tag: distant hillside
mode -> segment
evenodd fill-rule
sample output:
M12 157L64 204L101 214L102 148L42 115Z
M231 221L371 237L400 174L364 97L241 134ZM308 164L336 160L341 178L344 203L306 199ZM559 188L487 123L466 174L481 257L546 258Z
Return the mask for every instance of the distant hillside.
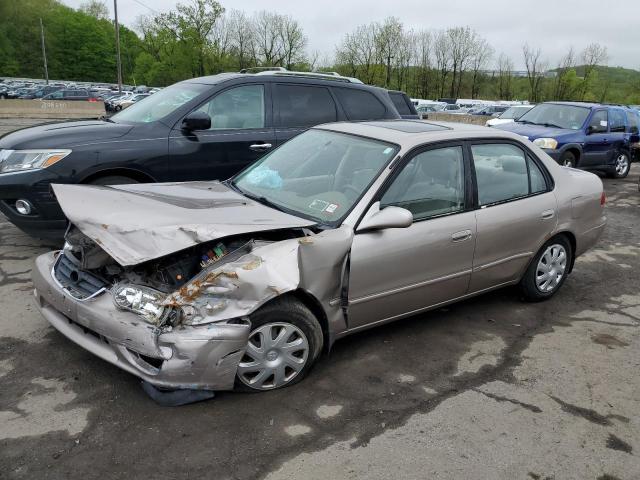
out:
M640 71L626 68L618 67L598 66L594 77L589 88L590 94L588 99L598 101L603 100L608 102L632 104L640 104ZM576 79L583 79L585 72L585 66L578 66L574 68ZM558 72L559 68L551 71Z

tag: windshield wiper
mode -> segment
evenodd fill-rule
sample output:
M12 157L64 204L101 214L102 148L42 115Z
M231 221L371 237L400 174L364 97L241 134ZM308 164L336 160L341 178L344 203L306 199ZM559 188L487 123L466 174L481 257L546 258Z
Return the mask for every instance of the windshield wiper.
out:
M546 127L553 128L557 128L562 129L563 127L556 124L550 123L542 123L541 125Z
M526 120L518 120L515 122L525 124L538 125L537 123Z
M257 202L270 207L281 212L288 213L285 208L273 202L264 196L252 194L242 190L238 187L230 183L230 184L234 190L246 197Z

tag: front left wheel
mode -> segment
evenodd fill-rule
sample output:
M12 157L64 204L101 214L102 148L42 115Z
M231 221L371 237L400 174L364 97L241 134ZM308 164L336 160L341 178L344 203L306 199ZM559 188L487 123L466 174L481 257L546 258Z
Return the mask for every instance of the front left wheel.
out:
M292 298L281 298L256 311L250 318L252 326L246 351L238 366L236 385L240 390L261 391L285 387L295 384L305 377L315 362L321 351L323 341L322 330L315 316L305 305Z
M533 302L545 300L552 297L560 288L566 279L569 272L573 254L571 245L565 236L559 235L548 241L540 250L532 261L520 282L520 289L525 300Z

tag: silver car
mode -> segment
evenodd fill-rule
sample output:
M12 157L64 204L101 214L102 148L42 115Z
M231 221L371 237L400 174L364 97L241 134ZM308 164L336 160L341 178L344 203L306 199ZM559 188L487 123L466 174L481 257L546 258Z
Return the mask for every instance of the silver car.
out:
M596 243L605 226L603 185L596 175L560 166L528 140L510 133L477 126L402 120L331 124L315 127L285 143L229 181L100 186L54 185L56 196L71 224L63 250L38 256L33 274L37 306L48 321L68 338L107 361L162 389L267 390L290 385L304 378L322 351L346 335L509 285L519 285L524 299L538 302L556 294L571 272L575 259Z

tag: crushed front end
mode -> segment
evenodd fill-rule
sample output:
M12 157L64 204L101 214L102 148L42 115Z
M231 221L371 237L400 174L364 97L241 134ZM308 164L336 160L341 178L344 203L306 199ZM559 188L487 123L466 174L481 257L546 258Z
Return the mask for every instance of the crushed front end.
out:
M143 264L124 267L117 263L94 242L77 230L70 230L64 250L43 254L37 258L33 272L34 292L38 308L50 324L71 340L105 360L159 388L170 389L231 390L234 385L237 366L244 354L250 331L249 314L265 302L283 292L297 287L298 278L297 265L281 264L273 259L267 262L255 251L261 248L272 251L277 259L282 248L288 248L300 232L284 235L292 237L289 243L280 235L277 240L242 237L207 242Z

